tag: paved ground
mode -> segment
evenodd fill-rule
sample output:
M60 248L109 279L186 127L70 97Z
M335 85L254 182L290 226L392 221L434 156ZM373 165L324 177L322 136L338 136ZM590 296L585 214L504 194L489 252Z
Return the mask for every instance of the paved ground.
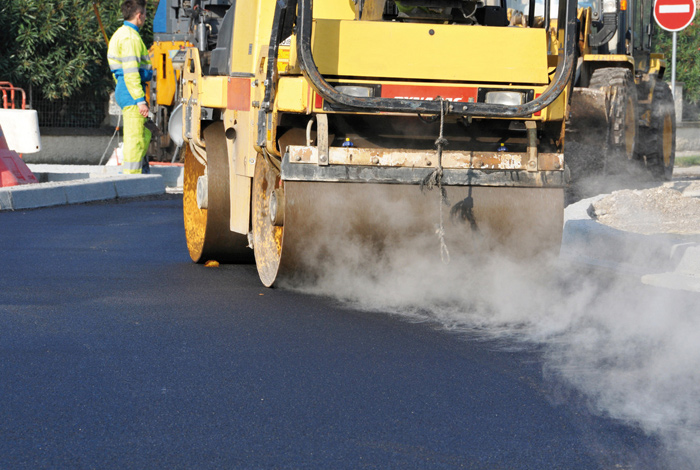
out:
M700 234L657 233L648 235L625 230L620 230L604 224L595 218L593 206L608 195L600 195L570 204L565 210L565 223L561 254L562 258L576 263L627 274L641 279L646 283L669 288L700 292ZM676 168L673 179L678 183L700 180L700 167ZM637 217L633 212L626 212L629 217ZM693 193L686 197L698 197ZM672 212L673 206L665 209Z
M562 257L568 261L632 274L651 284L700 292L700 248L696 240L669 235L656 235L642 236L622 230L616 230L602 224L592 216L591 205L605 196L597 196L569 205L565 211L565 222ZM127 176L119 175L117 167L62 165L30 165L43 183L10 188L0 188L0 210L15 210L110 199L160 194L182 191L182 166L154 165L152 175ZM674 180L678 182L700 180L700 166L674 169Z
M576 359L577 367L555 368L551 359L561 359L578 349L558 338L563 352L518 340L518 333L487 340L485 322L471 332L446 331L450 316L419 322L407 320L405 307L390 313L355 308L331 298L262 287L253 266L202 267L189 262L181 220L181 201L175 195L0 213L0 256L4 265L0 277L0 469L286 468L517 469L691 469L682 465L666 466L668 455L660 437L646 434L631 421L614 419L564 376L598 367ZM508 316L485 306L464 309L465 315ZM545 301L553 318L567 314L567 303ZM529 310L528 304L540 295L521 296L516 311ZM676 463L683 455L677 449L670 453ZM448 304L443 313L453 312L458 305ZM523 321L512 321L515 333Z

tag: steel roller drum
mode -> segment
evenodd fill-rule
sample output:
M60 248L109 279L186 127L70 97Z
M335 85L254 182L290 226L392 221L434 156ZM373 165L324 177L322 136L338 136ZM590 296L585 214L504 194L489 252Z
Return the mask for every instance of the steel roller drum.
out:
M253 187L253 241L257 266L262 281L267 287L278 281L298 282L307 281L320 273L319 266L350 244L360 247L356 256L366 256L368 262L380 262L383 249L408 237L415 240L416 251L435 250L436 261L441 259L441 244L439 234L441 208L443 212L444 242L452 258L458 260L460 255L493 251L518 258L528 258L558 253L562 237L564 196L561 188L446 186L449 206L441 207L440 191L422 191L418 185L398 184L281 181L275 167L260 156L256 165Z

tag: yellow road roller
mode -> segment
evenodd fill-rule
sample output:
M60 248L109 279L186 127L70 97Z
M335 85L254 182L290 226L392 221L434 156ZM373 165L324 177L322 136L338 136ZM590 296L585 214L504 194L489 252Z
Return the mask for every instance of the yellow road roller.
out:
M320 262L351 241L370 250L357 256L375 256L401 236L425 234L427 243L415 249L434 250L436 259L447 262L459 253L500 251L520 257L558 253L562 234L564 195L567 176L564 158L564 133L574 69L577 32L575 0L538 4L537 10L524 3L525 14L500 0L239 0L231 3L220 26L216 47L204 55L196 48L187 48L182 77L182 102L175 114L178 125L171 126L172 137L182 140L185 153L184 220L188 248L192 261L246 262L254 259L263 285L309 279Z

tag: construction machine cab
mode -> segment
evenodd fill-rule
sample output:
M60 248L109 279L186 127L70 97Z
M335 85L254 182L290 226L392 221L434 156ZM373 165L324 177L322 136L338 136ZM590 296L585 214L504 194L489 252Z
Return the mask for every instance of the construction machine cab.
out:
M386 2L383 20L410 22L448 22L452 24L466 24L488 26L517 26L542 27L549 23L549 2L541 3L517 0L390 0ZM512 20L517 13L517 17L527 21Z
M653 19L653 0L630 1L626 0L580 0L579 5L579 17L582 23L582 30L587 30L585 41L590 53L603 54L618 54L638 56L642 54L648 57L652 46L652 38L655 31L655 23Z
M480 9L484 7L484 2L480 0L396 0L387 2L385 14L385 19L400 21L423 22L448 21L455 23L474 24L479 24L475 13Z

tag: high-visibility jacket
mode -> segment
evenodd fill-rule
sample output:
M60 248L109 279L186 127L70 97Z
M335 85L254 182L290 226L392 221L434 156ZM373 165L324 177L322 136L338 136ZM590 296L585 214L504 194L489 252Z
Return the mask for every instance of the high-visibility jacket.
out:
M123 108L127 106L136 105L145 101L145 85L152 77L152 69L148 51L139 34L139 28L131 22L125 21L123 26L116 30L109 43L108 54L108 62L116 83L115 96L118 105Z

